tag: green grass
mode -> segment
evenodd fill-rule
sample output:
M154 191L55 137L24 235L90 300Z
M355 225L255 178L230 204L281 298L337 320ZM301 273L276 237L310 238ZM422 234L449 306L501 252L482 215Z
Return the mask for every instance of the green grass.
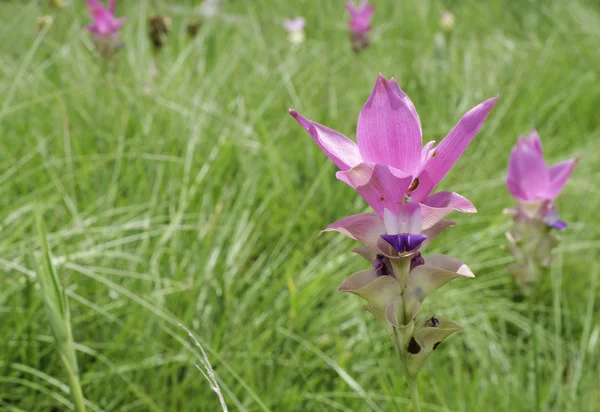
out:
M501 99L477 137L440 187L460 192L478 206L478 215L452 215L458 224L438 238L430 251L455 256L466 262L478 277L452 282L427 299L421 313L449 316L466 327L432 354L419 378L423 411L533 410L528 376L531 360L531 335L526 302L519 300L506 269L511 260L503 238L509 223L501 210L514 204L503 183L508 154L518 135L535 127L541 134L549 163L580 155L581 161L557 204L569 226L556 252L554 268L541 280L536 306L540 397L545 410L594 411L600 403L599 221L600 135L600 6L595 1L379 1L374 19L373 46L357 57L350 51L342 2L263 0L227 0L223 16L204 22L195 41L185 37L185 23L193 14L192 2L119 2L119 13L127 17L117 66L103 68L83 27L89 22L82 1L62 11L49 10L43 2L9 1L0 2L0 192L0 409L12 411L66 410L71 404L67 382L35 279L36 261L42 252L35 224L36 206L43 213L55 266L67 294L83 393L95 410L116 411L219 410L219 399L194 363L202 367L201 352L177 324L186 325L204 347L229 410L268 411L406 411L409 395L389 339L356 298L334 291L344 278L366 264L348 251L354 243L338 234L317 235L331 221L366 210L365 202L334 176L335 168L287 112L290 107L353 138L358 114L379 73L396 77L419 111L426 140L440 140L469 108L496 94ZM152 52L146 34L146 16L155 13L170 14L174 21L167 48L157 57L159 76L152 78ZM290 48L280 20L302 14L307 18L307 41L298 48ZM458 23L445 48L436 47L439 17L450 6ZM54 25L38 36L34 20L47 12L55 15Z

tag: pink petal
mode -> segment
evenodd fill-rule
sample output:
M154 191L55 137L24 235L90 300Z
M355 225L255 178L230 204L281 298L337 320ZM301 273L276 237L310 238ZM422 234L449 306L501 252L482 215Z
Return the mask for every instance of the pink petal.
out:
M489 99L475 107L465 114L453 129L440 143L435 149L433 156L426 162L419 176L419 185L411 194L414 200L418 202L422 201L437 185L449 171L462 154L481 127L489 114L495 105L498 97Z
M452 257L441 255L430 255L424 257L425 264L418 266L410 272L408 282L408 296L418 301L422 301L427 295L436 290L448 282L458 277L475 277L470 269L461 261Z
M538 153L541 156L543 156L543 150L541 142L541 139L536 129L532 130L527 138L523 138L523 142L528 145L531 149Z
M550 183L550 174L545 162L543 156L539 142L539 137L537 143L534 135L532 138L528 139L521 137L511 153L509 161L506 180L508 189L515 199L522 201L531 201L543 199L549 199L548 195L548 191Z
M387 165L403 171L408 174L412 174L418 171L420 164L421 140L421 127L419 118L410 99L402 92L395 82L389 83L383 76L379 75L372 93L360 113L357 128L357 138L359 149L364 161Z
M338 288L338 291L347 292L351 293L361 288L366 286L373 281L376 277L372 269L367 269L358 272L346 278Z
M315 142L328 157L342 170L347 170L357 165L362 161L357 145L345 136L331 129L306 119L294 110L290 110L289 113L293 117L307 130Z
M375 247L380 239L380 235L384 233L385 230L382 219L376 215L370 214L356 214L342 219L327 226L321 233L331 231L336 231L343 234L368 246Z
M116 0L109 0L109 6L108 10L109 10L111 14L115 15L116 9Z
M457 193L441 191L429 196L421 205L421 211L423 218L423 225L422 230L429 229L454 210L465 213L476 213L476 209L470 201Z
M469 277L475 277L469 268L461 261L453 257L448 256L439 254L432 254L424 257L425 262L425 266L434 267L445 271L454 273L458 276ZM420 266L415 269L416 271Z
M353 16L357 14L359 12L355 4L351 1L347 1L345 4L346 9L347 9L351 16Z
M549 200L553 200L559 195L568 179L569 179L572 173L573 169L580 159L578 157L573 159L572 159L558 163L551 167L549 171L550 175L550 183L548 192Z
M386 207L393 213L398 212L399 202L403 202L406 191L409 187L412 181L412 176L408 176L401 171L381 164L362 163L348 170L337 172L335 177L345 182L357 191L363 198L376 212L379 216L383 216L383 211Z
M363 246L354 247L351 251L363 257L363 258L371 263L373 263L376 258L379 251L373 247L361 245Z
M100 2L97 0L88 0L87 3L88 8L90 12L90 13L95 9L99 9L104 10L104 5Z

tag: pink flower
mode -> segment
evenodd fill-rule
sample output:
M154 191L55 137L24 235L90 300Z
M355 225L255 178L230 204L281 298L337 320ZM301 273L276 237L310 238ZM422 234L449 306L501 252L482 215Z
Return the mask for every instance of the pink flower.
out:
M90 15L94 23L87 27L87 30L96 35L102 37L110 37L118 34L120 27L124 24L125 20L124 18L115 18L116 0L109 0L108 10L104 6L104 5L97 0L89 0L87 2Z
M528 138L521 136L518 142L511 152L506 180L508 188L513 197L520 202L531 202L541 200L553 202L561 192L579 159L575 158L560 163L548 168L543 157L542 147L540 138L536 131L532 131Z
M283 25L286 30L291 33L296 32L302 32L304 29L305 23L305 19L302 17L298 17L294 19L286 19L283 21Z
M393 78L389 82L380 74L370 97L359 115L357 130L357 144L338 132L304 118L292 109L289 113L305 128L323 151L341 169L335 176L355 189L381 218L386 208L393 214L397 215L400 205L408 201L420 202L425 222L438 220L450 211L475 212L474 206L465 198L453 192L440 192L430 196L432 191L457 161L482 125L496 103L497 97L485 101L467 112L450 133L434 148L434 140L422 147L422 133L420 120L412 102Z
M349 27L352 32L356 34L362 34L366 33L371 30L370 22L373 16L375 6L370 4L369 5L367 0L362 0L360 4L357 6L350 1L346 2L346 7L350 15Z
M575 158L558 163L551 167L547 166L544 160L541 142L540 138L536 131L532 131L528 138L520 137L516 145L512 150L508 166L506 181L508 189L512 195L521 205L521 210L529 217L540 216L548 225L564 231L566 224L558 219L558 215L552 205L564 187L579 159Z

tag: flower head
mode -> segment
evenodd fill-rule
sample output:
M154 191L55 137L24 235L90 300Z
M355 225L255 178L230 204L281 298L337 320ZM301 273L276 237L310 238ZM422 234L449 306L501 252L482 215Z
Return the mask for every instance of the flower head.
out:
M305 38L304 28L305 24L305 19L302 17L298 17L294 19L285 19L283 22L283 27L288 31L289 35L289 39L291 43L295 44L299 44L303 42Z
M553 207L554 202L564 187L579 159L575 158L558 163L551 167L547 166L544 159L541 141L536 131L532 131L528 137L521 136L511 153L506 179L508 190L520 205L519 211L529 218L538 218L545 221L548 225L563 231L567 225L559 219L556 211Z
M467 112L440 144L434 147L435 141L430 141L422 147L422 133L420 120L414 105L393 78L389 81L380 75L370 96L359 115L357 129L357 143L335 131L303 117L292 109L289 113L307 130L315 142L340 170L335 176L356 190L381 218L386 208L396 215L401 204L411 201L421 203L421 208L427 210L423 218L427 222L435 217L436 213L446 214L451 210L474 212L475 208L468 200L459 195L449 192L440 192L430 196L432 191L457 161L480 128L496 103L497 97L487 100Z
M358 34L362 34L366 33L372 29L370 23L374 13L375 5L369 4L367 0L361 0L361 3L357 6L351 1L346 2L346 7L350 15L349 27L352 32Z
M284 28L289 32L296 32L303 31L304 29L305 23L305 19L302 17L296 17L298 18L290 19L284 19L283 24Z
M350 19L348 24L350 31L350 37L353 51L357 54L370 45L370 39L368 34L372 27L370 23L376 6L369 4L367 0L361 0L361 3L357 6L351 1L346 2L346 7L350 15Z
M125 23L125 18L115 18L116 0L109 0L108 10L97 0L88 0L88 10L94 23L85 28L93 35L93 40L101 55L107 57L112 55L118 48L122 47L122 43L119 40L119 33L120 27Z
M440 25L443 30L447 32L451 32L454 29L455 25L455 16L449 11L445 11L442 15L441 19L440 20Z
M97 0L88 0L87 4L90 15L94 23L87 27L87 30L96 35L101 36L107 36L118 35L120 27L124 24L125 20L124 18L115 18L116 0L109 0L108 9L101 3Z
M508 190L519 203L519 207L504 211L512 217L515 225L506 233L509 248L515 258L515 264L508 269L516 282L527 294L538 279L541 268L548 267L552 264L552 251L559 241L558 237L552 233L552 228L561 231L568 227L560 218L554 206L554 202L564 187L578 161L578 157L548 167L544 161L541 141L538 133L534 131L527 137L520 137L518 142L511 152L506 179Z

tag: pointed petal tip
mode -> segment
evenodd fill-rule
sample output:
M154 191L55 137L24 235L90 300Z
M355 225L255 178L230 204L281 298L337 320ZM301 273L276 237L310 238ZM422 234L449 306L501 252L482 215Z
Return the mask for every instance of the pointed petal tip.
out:
M288 113L293 117L295 118L299 115L297 111L293 109L289 108L291 109L288 109Z
M494 108L499 98L498 94L497 96L490 98L481 103L486 106L492 106L488 108L490 110Z
M388 82L388 81L385 76L381 73L378 74L376 81L376 87L378 84L382 84L383 86L387 86Z

